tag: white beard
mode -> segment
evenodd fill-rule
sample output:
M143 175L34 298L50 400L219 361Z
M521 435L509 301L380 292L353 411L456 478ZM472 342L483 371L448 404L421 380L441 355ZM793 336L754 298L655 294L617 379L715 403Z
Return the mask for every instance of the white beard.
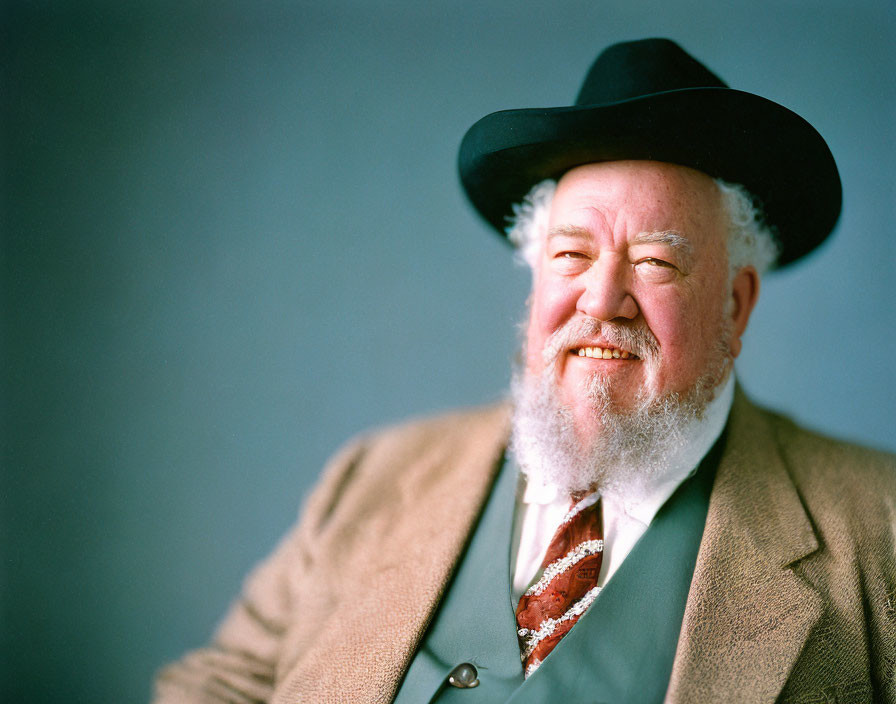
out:
M660 393L648 390L659 360L659 348L649 330L627 330L621 335L618 326L603 324L589 319L574 326L567 325L551 338L545 348L545 364L542 373L536 376L517 370L514 374L511 388L514 405L512 424L511 450L522 471L532 481L553 485L569 494L597 491L637 499L668 467L670 459L692 440L708 405L730 374L731 358L725 345L727 326L720 325L719 346L706 371L686 393ZM605 337L626 337L624 348L635 352L646 366L648 385L634 400L633 408L623 410L612 400L611 381L595 374L580 391L588 399L599 424L586 443L577 430L573 411L561 402L556 377L556 360L567 351L562 340L581 338L582 334L595 333L599 328Z

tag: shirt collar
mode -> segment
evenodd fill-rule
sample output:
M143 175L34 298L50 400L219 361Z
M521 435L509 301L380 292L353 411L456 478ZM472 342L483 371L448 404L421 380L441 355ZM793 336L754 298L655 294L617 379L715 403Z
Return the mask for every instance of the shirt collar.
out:
M627 515L648 526L656 513L681 483L696 470L699 463L722 433L734 398L735 380L732 372L718 394L707 406L702 419L694 421L689 431L691 442L685 444L670 456L666 470L649 482L637 498L617 497L606 497L619 505ZM522 498L523 504L550 504L560 500L568 504L568 498L561 495L556 486L550 483L526 481Z

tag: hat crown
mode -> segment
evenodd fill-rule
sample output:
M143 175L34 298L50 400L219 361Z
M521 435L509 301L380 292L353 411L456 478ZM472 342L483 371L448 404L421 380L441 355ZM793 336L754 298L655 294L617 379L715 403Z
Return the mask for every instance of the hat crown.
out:
M728 87L722 80L670 39L652 38L642 40L618 43L607 48L598 56L588 73L575 102L576 106L606 104L672 90L706 87Z

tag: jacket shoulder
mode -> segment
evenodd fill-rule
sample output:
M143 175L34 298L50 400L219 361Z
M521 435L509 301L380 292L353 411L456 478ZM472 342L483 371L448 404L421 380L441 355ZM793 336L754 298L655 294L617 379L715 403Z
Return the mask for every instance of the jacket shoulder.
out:
M362 432L345 444L328 462L317 485L302 507L305 527L313 531L320 530L342 508L363 514L377 510L411 485L424 490L430 481L438 478L432 470L450 464L479 463L482 456L498 456L504 450L509 432L510 409L506 402L485 406L444 412Z
M874 561L885 560L888 572L892 572L896 518L896 455L833 438L808 429L777 413L760 411L767 419L775 437L780 455L803 504L823 542L861 561L869 557Z
M822 492L834 493L842 497L882 497L896 498L896 454L837 439L803 427L787 417L768 411L762 411L770 420L783 456L797 485L803 488L811 486Z

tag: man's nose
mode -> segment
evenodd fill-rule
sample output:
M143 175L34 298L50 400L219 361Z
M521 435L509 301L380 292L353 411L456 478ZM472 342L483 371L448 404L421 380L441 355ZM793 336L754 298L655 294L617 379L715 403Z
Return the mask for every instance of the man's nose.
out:
M602 321L608 321L618 318L634 319L638 314L638 306L630 291L630 267L627 261L620 258L605 255L596 260L582 276L583 289L577 303L577 311Z

